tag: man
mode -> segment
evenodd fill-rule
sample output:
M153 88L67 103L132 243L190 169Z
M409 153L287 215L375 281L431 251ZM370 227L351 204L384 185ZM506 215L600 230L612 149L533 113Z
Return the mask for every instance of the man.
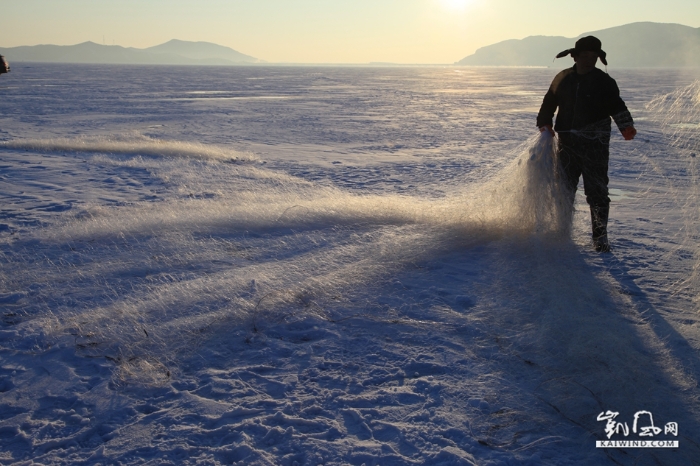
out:
M593 244L597 252L610 252L607 230L610 200L608 196L608 167L611 126L610 119L612 117L626 140L632 140L636 134L632 118L624 102L620 97L618 87L614 79L595 66L598 58L607 66L606 56L600 40L591 35L578 40L573 49L566 50L557 55L557 59L570 54L575 62L574 66L559 73L554 79L544 99L537 118L537 125L541 131L557 132L559 137L558 160L568 188L572 205L580 176L583 175L584 190L591 212ZM558 107L555 127L553 127L553 116Z

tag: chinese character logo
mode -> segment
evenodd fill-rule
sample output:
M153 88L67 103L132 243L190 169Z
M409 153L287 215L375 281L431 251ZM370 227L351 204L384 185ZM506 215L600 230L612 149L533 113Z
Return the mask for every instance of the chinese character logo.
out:
M647 426L640 427L640 438L645 436L652 437L660 433L662 429L658 427L654 426L652 413L648 411L639 411L634 415L633 432L637 434L637 428L639 419L643 416L648 416L649 425Z
M629 433L629 429L626 423L615 422L614 419L620 414L617 412L608 411L606 412L602 412L598 415L597 420L600 421L606 421L605 433L609 439L615 434L622 432L626 437ZM635 420L636 423L636 417Z
M652 413L648 411L642 410L635 413L633 421L632 432L642 437L653 437L661 433L662 429L654 425L654 421ZM600 413L597 417L597 421L606 422L605 433L608 439L617 434L623 434L626 438L629 434L629 428L627 423L619 422L615 420L619 414L618 412L608 411ZM669 435L678 436L678 424L675 422L669 422L665 424L663 431L665 435Z

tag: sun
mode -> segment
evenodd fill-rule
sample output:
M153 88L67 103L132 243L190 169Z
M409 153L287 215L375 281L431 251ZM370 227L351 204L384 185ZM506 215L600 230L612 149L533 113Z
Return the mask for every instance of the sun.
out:
M473 2L473 0L440 0L441 5L442 3L443 8L447 9L451 11L461 11L465 10L467 6Z

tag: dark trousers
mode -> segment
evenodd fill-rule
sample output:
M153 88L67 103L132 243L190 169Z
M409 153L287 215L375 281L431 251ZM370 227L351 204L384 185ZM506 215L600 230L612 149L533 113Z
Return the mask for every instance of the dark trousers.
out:
M584 191L591 210L593 236L594 240L607 233L607 226L610 200L608 196L608 169L610 132L601 132L594 138L580 136L573 133L559 133L558 156L560 167L570 194L570 200L573 205L578 183L580 177L583 176Z

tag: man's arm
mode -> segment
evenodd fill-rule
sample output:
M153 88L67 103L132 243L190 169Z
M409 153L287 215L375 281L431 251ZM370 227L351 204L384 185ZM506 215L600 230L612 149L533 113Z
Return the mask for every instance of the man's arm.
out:
M558 73L553 80L545 96L537 117L537 126L541 128L544 127L552 128L554 114L559 105L558 90L562 82L568 76L573 72L573 68L569 68Z
M558 100L551 86L550 87L544 98L537 117L537 126L541 128L547 126L552 127L554 114L558 106Z
M608 112L615 122L625 139L629 140L633 139L636 134L636 130L634 127L634 121L625 103L620 96L620 92L616 82L611 78L606 100L608 104Z
M615 114L611 115L616 124L622 133L627 127L633 127L634 123L633 119L629 111L625 106L624 110L623 110Z

